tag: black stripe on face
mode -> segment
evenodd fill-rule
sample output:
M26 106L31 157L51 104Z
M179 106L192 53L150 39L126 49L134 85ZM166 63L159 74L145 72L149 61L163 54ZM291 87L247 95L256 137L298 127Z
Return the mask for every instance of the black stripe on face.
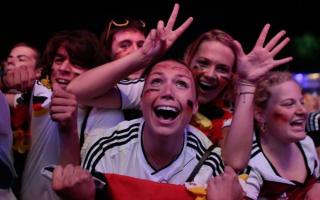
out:
M188 99L187 101L187 105L192 109L193 109L194 105L192 101Z

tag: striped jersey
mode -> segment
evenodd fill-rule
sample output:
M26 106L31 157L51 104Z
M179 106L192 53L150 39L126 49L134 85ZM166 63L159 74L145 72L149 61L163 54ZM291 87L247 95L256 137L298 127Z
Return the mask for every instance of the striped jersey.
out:
M117 85L117 87L121 96L121 109L135 109L139 108L140 105L139 104L141 100L142 90L143 92L144 82L145 82L143 78L139 78L141 79L129 80L121 80Z
M259 197L264 197L268 199L288 199L290 197L296 197L303 194L316 180L317 177L319 177L319 161L316 152L315 147L311 139L307 136L304 140L298 142L297 144L304 157L305 165L307 169L307 175L306 179L304 183L300 183L296 181L292 181L280 176L276 169L268 159L263 152L260 142L256 139L254 139L251 153L251 157L249 161L248 167L246 168L241 176L244 177L246 174L246 180L243 186L248 198L255 199Z
M184 147L178 156L171 163L159 170L154 169L149 163L143 148L142 141L143 127L145 122L143 118L121 122L117 126L102 133L93 138L87 139L83 147L84 158L82 161L82 167L92 172L112 173L159 182L177 184L183 184L191 173L208 147L212 144L208 138L197 129L189 125L185 130ZM223 172L223 163L220 154L220 148L216 148L211 151L209 156L205 161L193 181L200 184L207 183L209 177L218 175Z
M307 135L311 137L314 142L316 147L319 147L320 145L320 111L316 111L318 112L312 112L308 114L307 122L306 127L306 129Z

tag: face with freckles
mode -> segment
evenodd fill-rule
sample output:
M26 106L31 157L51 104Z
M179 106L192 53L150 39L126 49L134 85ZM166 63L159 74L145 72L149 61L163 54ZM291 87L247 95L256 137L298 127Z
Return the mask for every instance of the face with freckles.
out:
M198 85L198 89L199 95L198 100L200 104L207 103L212 101L219 97L228 84L229 84L232 77L232 68L235 62L235 56L232 49L218 41L212 41L205 41L201 43L197 51L191 61L190 65L196 79Z
M78 76L85 71L86 71L86 69L82 67L72 63L70 60L69 54L63 46L60 46L57 51L55 56L53 60L53 63L51 67L51 71L52 71L51 75L51 79L52 83L57 83L59 84L61 88L65 89L70 82L76 77Z
M150 132L157 135L164 136L180 135L183 134L183 130L190 121L192 116L197 110L198 106L196 98L196 90L194 80L191 72L186 66L178 62L169 60L170 61L164 61L156 64L147 77L145 83L144 90L142 95L141 106L144 118L146 122L145 125L145 132Z
M262 137L267 136L267 137L271 136L285 143L296 142L305 138L306 134L305 132L306 110L303 104L303 96L300 88L295 81L291 80L275 86L273 86L269 89L271 96L267 104L267 106L262 113L262 119L266 125L266 133L261 135Z

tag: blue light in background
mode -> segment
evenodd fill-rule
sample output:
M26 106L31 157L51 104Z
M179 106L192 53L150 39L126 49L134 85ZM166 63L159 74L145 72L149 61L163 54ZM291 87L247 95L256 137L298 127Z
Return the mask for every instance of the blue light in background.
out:
M294 79L300 84L302 84L304 79L304 74L300 73L294 75Z

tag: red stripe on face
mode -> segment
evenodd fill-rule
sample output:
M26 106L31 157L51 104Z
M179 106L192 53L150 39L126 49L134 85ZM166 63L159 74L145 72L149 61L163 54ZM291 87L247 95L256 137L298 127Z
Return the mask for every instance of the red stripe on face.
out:
M149 88L151 89L146 89L143 94L146 95L146 94L150 94L152 92L158 92L161 90L159 89Z
M231 77L223 76L221 76L222 80L223 78L224 80L229 82L231 79Z
M284 114L284 113L277 111L276 110L273 114L274 119L279 122L289 123L289 116Z

